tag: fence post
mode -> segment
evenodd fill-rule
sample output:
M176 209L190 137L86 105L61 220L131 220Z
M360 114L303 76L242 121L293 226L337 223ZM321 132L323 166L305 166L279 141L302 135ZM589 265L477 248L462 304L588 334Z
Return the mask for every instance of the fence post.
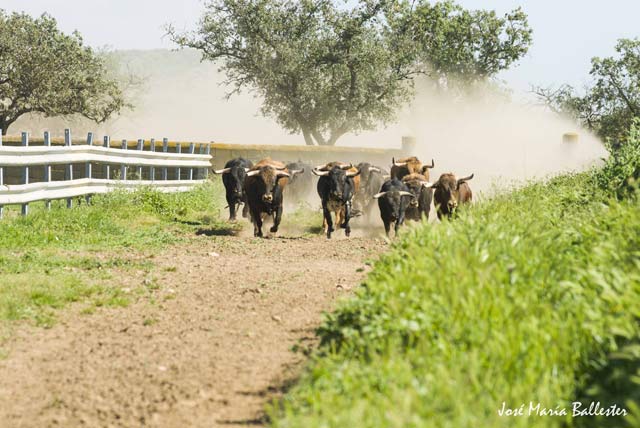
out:
M126 180L127 176L127 167L125 164L121 164L121 180ZM124 139L122 141L122 150L127 150L127 141L128 140Z
M48 183L52 181L52 176L51 178L52 172L52 167L50 164L46 164L44 168L44 181ZM44 134L44 146L50 147L51 146L51 142L50 135L49 131L45 131ZM45 205L47 210L51 210L51 200L45 200Z
M0 164L0 186L3 186L4 184L4 169ZM1 204L0 206L0 219L2 219L4 212L4 208ZM0 147L2 147L2 129L0 129Z
M29 166L25 166L23 168L23 172L22 181L24 185L29 184ZM29 143L29 136L28 132L22 132L22 147L28 147ZM22 206L21 212L23 216L28 215L28 203L24 203Z
M195 145L194 143L190 143L189 148L189 154L194 154L195 152ZM193 169L191 166L188 171L188 180L192 181L193 179Z
M65 176L65 180L73 180L73 164L69 163L66 168ZM65 147L71 147L72 143L71 138L71 130L67 128L65 131ZM67 208L72 208L73 204L73 198L67 198Z
M204 175L204 172L202 168L198 168L197 170L196 168L196 179L198 180L203 179ZM201 156L202 155L205 153L205 149L203 144L201 142L198 146L198 152Z
M207 155L211 155L210 154L211 145L208 143L206 143L206 148L205 152ZM209 168L205 168L204 174L204 178L207 179L208 177L209 169L211 168L207 167Z
M152 166L150 168L150 180L153 181L155 180L155 168L156 167ZM155 146L155 140L156 139L152 138L150 140L150 150L151 152L155 152L156 147Z
M104 168L105 176L106 180L110 179L110 164L106 163ZM103 139L103 147L108 148L106 149L110 148L110 137L108 136L104 136Z
M168 152L168 140L167 138L163 138L163 152ZM163 168L162 179L164 180L168 180L168 168L166 167Z
M178 167L176 169L176 179L179 180L181 179L181 169L182 168ZM177 142L176 145L176 153L181 153L181 143Z
M144 140L142 139L138 139L137 150L142 151L143 151L144 144ZM137 167L137 171L138 179L141 180L142 180L142 167L141 165Z
M86 161L85 172L85 178L91 179L92 177L92 166L90 161L88 161L87 163ZM93 134L94 133L90 132L87 135L87 145L92 147L93 143ZM87 194L86 196L85 194L85 200L88 206L90 204L91 200L91 194Z

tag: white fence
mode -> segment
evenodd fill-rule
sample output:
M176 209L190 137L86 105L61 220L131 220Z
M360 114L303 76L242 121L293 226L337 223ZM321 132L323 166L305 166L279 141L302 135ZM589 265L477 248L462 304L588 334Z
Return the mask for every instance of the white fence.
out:
M152 138L146 146L144 140L138 140L135 149L130 149L128 140L122 140L121 148L113 148L109 137L105 136L101 146L94 145L93 134L89 133L83 145L72 145L71 132L67 128L65 132L64 145L53 146L48 132L44 133L43 145L29 146L29 133L22 133L20 145L7 146L2 144L2 136L0 131L0 219L5 205L22 205L22 215L28 214L28 203L36 201L45 201L48 209L51 200L66 199L68 208L72 206L72 198L85 195L88 202L91 194L108 192L116 188L130 189L143 185L151 185L164 192L185 191L204 181L207 177L211 162L210 147L207 143L187 144L185 152L180 142L170 148L166 138L159 144ZM63 177L55 181L55 175ZM8 171L19 172L12 175Z

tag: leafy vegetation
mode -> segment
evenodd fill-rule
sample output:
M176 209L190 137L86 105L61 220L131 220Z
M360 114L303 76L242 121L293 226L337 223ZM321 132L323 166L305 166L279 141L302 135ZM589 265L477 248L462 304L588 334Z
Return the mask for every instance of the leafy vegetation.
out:
M119 306L128 304L128 297L118 288L113 287L114 275L127 270L151 271L153 264L144 258L132 257L128 252L135 249L139 254L152 253L169 245L189 240L196 228L204 226L217 229L228 227L219 218L222 202L213 195L223 195L220 181L215 180L188 192L166 194L150 188L142 188L134 192L118 191L93 197L91 205L82 205L68 210L63 201L54 201L51 212L46 211L42 204L32 204L30 215L23 217L12 211L0 223L0 320L31 319L42 325L49 326L54 320L54 309L82 299L90 299L95 306Z
M205 60L219 61L233 89L229 96L246 88L263 97L262 114L274 119L285 129L293 133L301 133L307 145L333 145L346 133L372 129L395 120L396 112L412 97L413 76L426 73L436 82L444 83L449 75L464 76L467 81L485 79L508 67L526 53L531 41L531 32L525 15L519 8L500 19L494 12L468 11L448 0L441 2L390 0L344 2L325 0L275 0L217 0L209 2L196 34L179 34L172 28L167 29L173 40L180 45L200 50Z
M628 129L640 115L640 39L620 39L615 47L618 57L593 58L590 74L593 80L584 95L579 95L571 85L565 85L558 88L536 88L535 90L543 101L553 110L575 118L583 125L594 131L604 140L608 140L617 147L626 140Z
M119 82L110 76L104 58L85 45L79 33L75 32L71 35L66 35L58 29L56 20L47 14L34 18L25 13L6 13L0 8L0 128L5 135L10 125L21 116L28 113L38 113L47 117L80 114L96 122L103 122L127 106Z
M639 426L640 380L640 201L627 186L630 170L639 168L637 151L610 158L602 170L559 177L499 196L464 211L455 221L409 229L378 262L354 298L342 302L336 311L327 315L318 333L322 345L298 384L271 412L274 427L484 427ZM626 417L572 418L572 401L599 401L606 408L615 403L633 413ZM500 417L501 406L529 408L530 401L550 410L566 408L567 416ZM637 131L633 130L629 140L638 145ZM621 187L627 197L619 199Z

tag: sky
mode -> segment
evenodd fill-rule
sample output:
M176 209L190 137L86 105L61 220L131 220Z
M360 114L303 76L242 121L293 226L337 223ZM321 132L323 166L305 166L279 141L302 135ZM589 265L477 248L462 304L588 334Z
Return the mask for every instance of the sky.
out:
M625 37L639 37L638 18L640 14L640 0L611 0L605 1L588 0L457 0L465 7L475 9L480 8L495 9L500 15L520 5L527 13L534 32L533 45L528 54L517 66L503 73L500 77L518 91L527 91L531 84L546 86L568 83L580 87L587 82L591 56L612 56L616 40ZM24 11L33 15L38 15L46 11L55 17L63 31L68 32L78 29L88 44L97 47L107 46L116 49L135 49L174 48L172 44L164 35L163 25L171 23L178 29L193 29L203 10L203 0L0 0L0 8L10 11Z

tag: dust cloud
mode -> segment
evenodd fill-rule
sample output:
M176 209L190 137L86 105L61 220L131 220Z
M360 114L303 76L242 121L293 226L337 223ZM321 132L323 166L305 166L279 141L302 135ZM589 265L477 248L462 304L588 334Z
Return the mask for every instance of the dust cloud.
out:
M548 111L540 106L517 102L489 87L481 88L463 98L453 98L439 92L425 82L418 82L416 98L401 120L407 132L416 138L416 155L425 162L434 157L437 166L432 171L432 181L442 173L452 172L459 176L476 175L471 183L474 190L488 191L493 184L500 188L534 179L556 175L562 172L579 171L598 163L607 153L599 139L570 120ZM578 141L566 142L562 138L565 133L578 133Z
M582 169L596 162L607 154L597 138L570 121L536 107L512 101L486 88L462 99L452 97L437 91L423 80L416 83L417 94L411 105L399 114L398 123L384 130L344 136L338 145L383 148L400 148L402 136L414 136L416 140L415 154L426 162L434 157L436 166L432 173L433 180L446 171L461 176L475 174L472 184L474 191L487 190L494 182L503 187L511 182L543 177L565 171ZM211 62L202 63L198 52L190 50L175 51L153 50L149 51L121 51L114 54L124 71L143 77L143 86L132 92L135 109L99 126L77 118L53 119L23 118L9 130L12 135L24 130L37 134L47 129L54 135L62 135L64 127L72 127L74 136L86 135L87 130L102 135L111 135L112 139L167 138L185 141L211 141L242 144L305 144L302 136L289 134L271 120L259 115L260 100L244 93L225 100L224 95L230 89L223 85L224 77ZM563 143L563 133L574 132L579 133L579 142Z

